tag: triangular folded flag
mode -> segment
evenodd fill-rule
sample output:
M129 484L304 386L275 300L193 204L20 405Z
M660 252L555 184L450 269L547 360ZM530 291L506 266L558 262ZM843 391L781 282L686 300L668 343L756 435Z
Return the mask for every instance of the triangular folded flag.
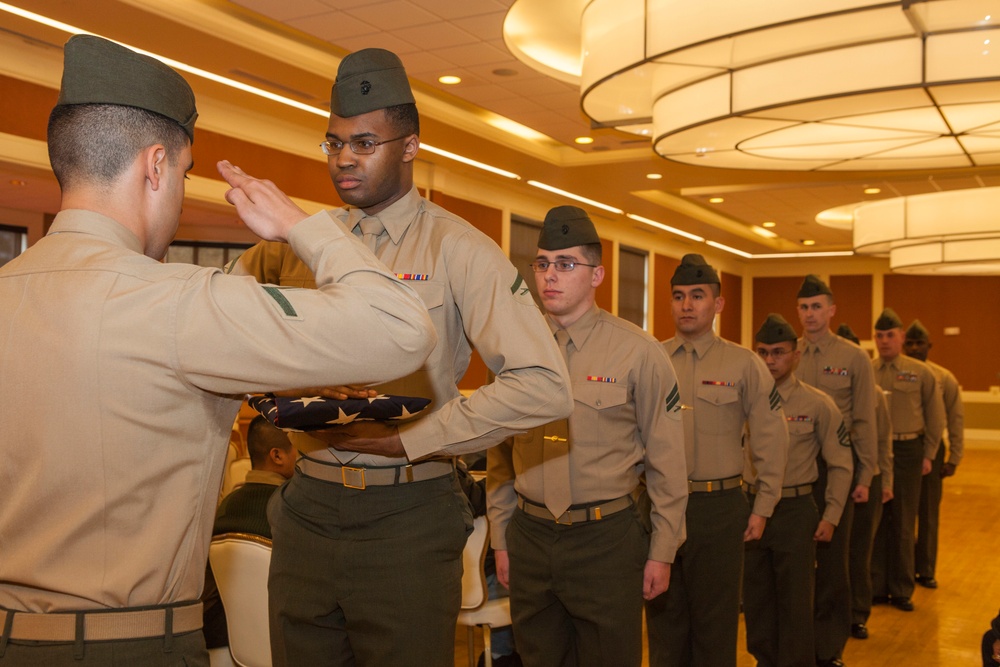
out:
M306 397L278 397L270 395L258 395L248 398L248 404L271 422L276 427L290 431L311 431L325 429L359 420L375 420L388 421L409 419L422 411L431 403L431 399L382 394L372 398L350 398L341 400L316 396Z

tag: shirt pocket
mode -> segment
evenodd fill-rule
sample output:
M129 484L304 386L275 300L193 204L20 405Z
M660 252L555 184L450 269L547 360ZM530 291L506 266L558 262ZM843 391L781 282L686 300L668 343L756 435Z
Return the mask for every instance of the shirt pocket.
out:
M730 386L702 384L697 386L696 393L697 398L694 408L694 418L697 432L712 435L732 434L734 429L740 429L744 421L738 386Z
M445 289L443 284L438 282L424 281L402 281L411 287L420 297L428 311L441 307L444 303L445 295Z
M627 387L615 383L593 382L579 382L572 385L572 391L575 402L579 403L592 409L598 411L621 407L628 402Z
M809 442L813 440L815 429L815 422L811 421L788 421L787 424L790 440L794 442L800 442L804 441Z
M830 394L837 393L850 390L851 386L851 379L850 375L842 375L838 373L821 373L817 381L819 388Z

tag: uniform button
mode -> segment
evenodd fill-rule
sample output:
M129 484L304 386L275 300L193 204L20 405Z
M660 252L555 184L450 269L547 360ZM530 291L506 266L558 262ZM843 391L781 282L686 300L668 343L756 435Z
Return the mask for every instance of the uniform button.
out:
M602 404L600 400L599 399L596 403L596 404L599 408Z

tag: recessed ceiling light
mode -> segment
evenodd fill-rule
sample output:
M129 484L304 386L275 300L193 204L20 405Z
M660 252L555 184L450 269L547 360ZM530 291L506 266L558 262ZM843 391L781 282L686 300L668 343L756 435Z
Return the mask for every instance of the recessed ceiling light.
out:
M446 75L439 77L438 81L443 84L448 85L454 85L459 83L463 80L460 77L452 75Z
M879 194L881 191L881 189L877 187L868 187L863 190L864 194L870 194L868 195Z
M646 175L646 178L650 180L658 180L663 178L663 175L658 173L650 173Z
M710 204L711 203L715 204L722 203L724 202L724 198L720 197L713 197L708 200Z
M776 227L776 223L772 221L767 221L762 223L762 227L770 229Z
M816 242L815 240L809 239L802 239L801 243L806 246L814 246Z
M591 137L586 136L582 136L574 139L575 143L583 145L592 144L595 140Z

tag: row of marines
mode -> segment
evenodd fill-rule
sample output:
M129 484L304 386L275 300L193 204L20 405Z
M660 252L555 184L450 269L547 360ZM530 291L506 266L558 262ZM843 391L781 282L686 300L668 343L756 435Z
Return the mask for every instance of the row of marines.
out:
M522 278L495 244L465 221L423 198L413 185L413 163L419 149L419 118L402 63L389 51L367 48L342 60L331 95L331 115L322 149L343 208L308 216L277 188L223 161L218 166L240 218L264 240L224 272L159 262L176 232L197 116L192 90L179 74L157 61L92 35L67 42L62 89L49 123L49 155L63 193L62 206L46 238L0 270L0 376L6 440L0 530L0 665L206 665L198 600L228 433L243 393L308 390L336 397L373 397L377 392L431 397L433 411L404 425L360 422L295 439L303 458L268 506L274 544L269 584L274 665L451 665L460 592L461 554L472 519L454 473L454 456L490 448L487 489L499 580L510 587L517 648L528 665L639 664L644 598L652 665L734 665L741 584L752 652L762 664L837 664L851 619L844 602L851 509L888 504L887 566L873 562L874 591L905 609L912 591L912 504L940 444L944 413L932 371L899 355L902 324L887 311L875 326L879 361L828 330L835 308L827 285L809 276L799 294L802 341L780 317L769 318L757 334L757 354L717 337L712 324L724 305L718 273L698 255L686 255L671 280L676 336L663 344L594 305L604 274L596 229L582 209L558 206L547 214L532 267L544 315L540 315ZM794 541L797 565L816 548L816 593L771 605L765 572ZM889 393L895 466L879 457L875 383ZM465 397L456 389L474 346L496 378ZM787 575L811 589L811 564ZM816 609L814 650L807 621Z

